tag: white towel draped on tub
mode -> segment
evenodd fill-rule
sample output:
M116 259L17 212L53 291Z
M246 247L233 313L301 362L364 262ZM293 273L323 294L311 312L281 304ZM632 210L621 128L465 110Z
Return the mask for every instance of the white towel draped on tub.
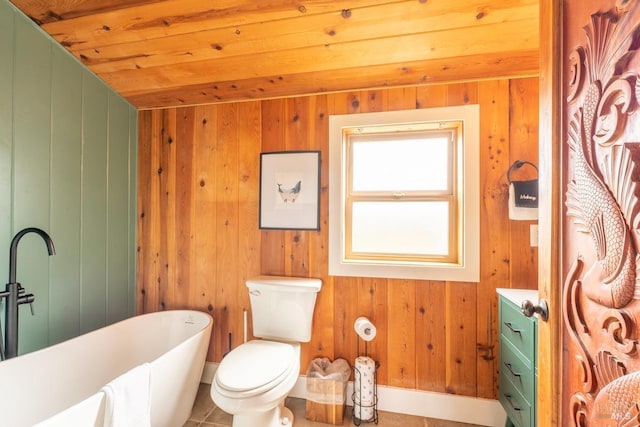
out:
M105 427L150 427L150 364L146 363L132 369L126 373L115 379L101 389L105 394Z

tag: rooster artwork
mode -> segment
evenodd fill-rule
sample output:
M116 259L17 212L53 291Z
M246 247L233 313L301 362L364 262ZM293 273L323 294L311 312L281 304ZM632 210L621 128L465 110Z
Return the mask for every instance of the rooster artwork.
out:
M302 185L302 181L298 180L294 186L290 188L283 188L282 184L278 183L277 182L278 192L284 203L290 203L288 202L294 203L298 197L301 191Z
M269 152L261 154L260 210L259 225L261 229L318 230L320 225L319 215L320 197L320 151L289 151L285 152Z
M568 258L572 264L565 276L562 306L564 322L574 358L568 361L567 371L571 373L563 386L568 392L569 408L564 408L570 415L571 427L616 426L640 426L640 347L638 341L640 317L640 258L638 254L640 211L640 143L627 139L625 128L638 119L640 88L639 65L640 27L631 25L628 15L639 16L638 2L617 2L618 7L606 13L594 13L585 28L586 44L574 48L569 57L570 68L568 102L567 144L571 167L567 179L565 198L566 212L571 224L566 241L572 246Z

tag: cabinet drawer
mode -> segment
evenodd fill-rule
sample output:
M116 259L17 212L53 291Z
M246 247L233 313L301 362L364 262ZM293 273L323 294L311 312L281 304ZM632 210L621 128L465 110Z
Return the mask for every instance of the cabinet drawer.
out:
M529 403L534 403L535 389L535 381L534 368L530 361L525 361L511 348L511 344L506 342L505 340L501 340L500 345L500 376L508 378L511 382L520 392Z
M530 404L517 389L504 375L500 375L499 387L500 391L499 399L509 418L513 423L515 425L519 427L534 427L532 406Z
M503 337L509 340L525 359L533 362L532 357L535 353L535 328L534 319L525 317L522 313L519 308L502 298L500 298L500 332Z

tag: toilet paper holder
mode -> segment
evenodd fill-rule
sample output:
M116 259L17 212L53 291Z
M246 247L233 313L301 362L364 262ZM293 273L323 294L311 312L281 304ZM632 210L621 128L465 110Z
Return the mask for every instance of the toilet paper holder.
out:
M373 423L378 424L378 414L377 405L378 401L377 386L377 372L380 365L379 361L374 361L373 378L372 384L373 392L372 398L368 404L365 404L362 397L364 393L363 386L363 374L358 368L357 363L354 363L354 389L352 395L353 408L352 413L352 420L354 425L359 426L363 423ZM367 347L368 341L364 340L364 356L360 351L360 344L361 338L357 337L357 358L360 358L361 356L368 357ZM363 419L363 413L368 413L372 414L367 419ZM361 398L358 403L358 396ZM357 385L360 386L358 390Z

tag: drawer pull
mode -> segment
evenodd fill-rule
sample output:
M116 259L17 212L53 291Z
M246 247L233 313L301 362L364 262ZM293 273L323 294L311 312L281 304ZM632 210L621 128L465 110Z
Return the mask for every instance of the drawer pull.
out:
M506 399L514 411L521 411L521 408L515 405L514 404L512 400L512 395L507 393L504 394L504 395Z
M506 367L513 376L518 377L518 379L521 379L521 374L518 373L514 371L511 364L507 362L504 362L505 367Z
M508 328L514 333L522 335L522 331L519 329L514 328L513 324L510 322L504 322L504 323L507 327Z

